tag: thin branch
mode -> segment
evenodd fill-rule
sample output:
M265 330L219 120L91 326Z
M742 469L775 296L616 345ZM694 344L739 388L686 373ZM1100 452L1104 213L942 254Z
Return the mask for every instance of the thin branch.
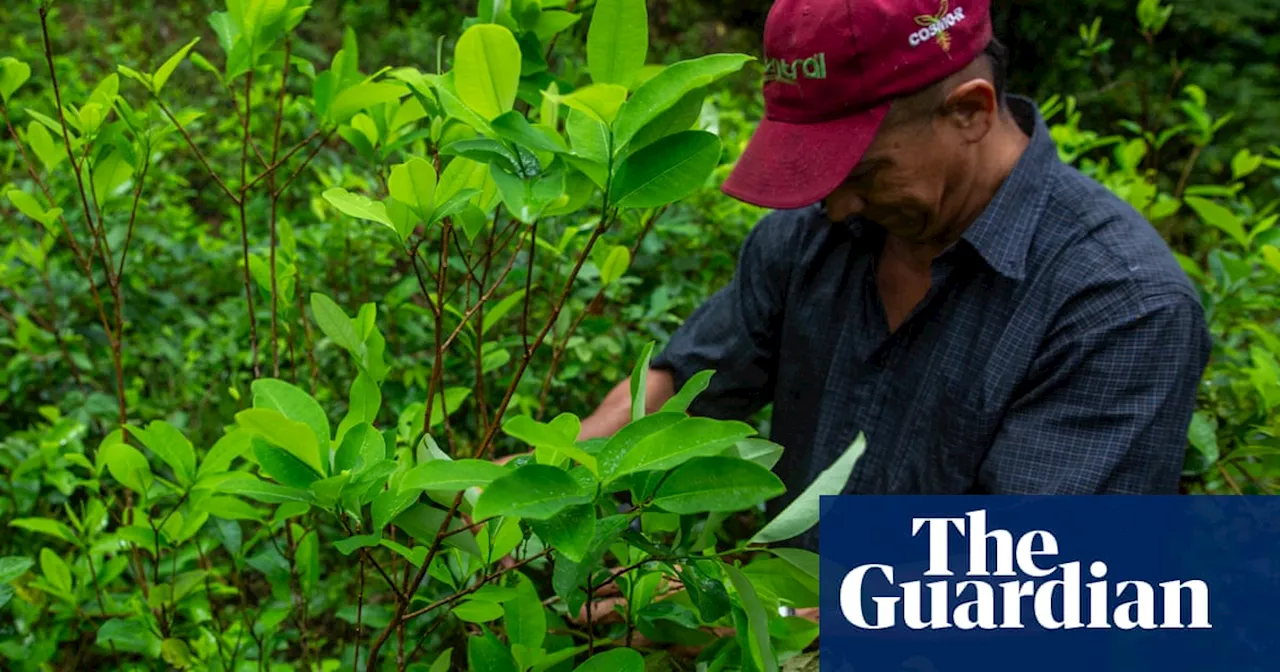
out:
M310 163L329 139L336 131L338 127L333 127L324 137L285 182L280 188L278 193L283 193ZM297 148L290 150L281 161L287 160ZM311 139L309 139L299 144L298 149ZM250 182L250 187L254 184ZM317 129L316 133L320 133Z
M241 110L233 90L230 88L230 84L224 82L224 88L230 97L237 116L237 120L241 122L241 124L245 124L249 121ZM264 168L270 165L270 163L263 154L256 142L251 139L250 144L255 154Z
M449 605L461 598L476 592L492 581L510 572L521 568L542 558L552 552L552 549L546 549L537 554L485 577L475 585L446 598L437 601L404 616L404 620L409 620L425 614L438 608Z
M250 271L249 258L249 247L247 231L247 217L246 213L247 187L242 186L239 199L236 199L239 208L243 262L243 278L247 304L253 375L256 380L260 375L258 345L256 327L256 317ZM244 119L240 178L243 185L247 179L248 147L250 143L249 124L249 116ZM251 111L251 99L253 72L251 69L247 74L245 83L246 111Z
M270 240L269 244L270 254L269 267L271 304L270 308L271 318L271 336L273 377L280 378L278 331L278 284L276 264L277 250L277 213L280 194L276 190L275 172L271 170L269 179L270 203ZM291 49L291 39L286 35L284 57L280 82L280 86L272 145L272 163L274 164L278 155L284 103L286 95Z
M150 161L149 147L148 154L144 161L143 168L136 186L125 240L120 257L119 266L116 274L117 278L123 275L127 256L133 235L143 183L149 169Z
M156 95L155 99L159 108L178 130L195 154L210 176L233 202L239 205L241 200L236 195L214 171L188 132L177 120L160 98Z
M521 332L523 351L526 356L530 354L528 343L528 321L529 307L532 300L531 294L532 282L536 249L538 221L532 223L530 238L532 243L528 256L528 263L526 275L525 294L522 309Z
M563 288L559 297L553 305L551 314L543 328L538 335L531 349L525 352L500 405L495 411L493 416L495 420L476 447L472 457L478 458L491 449L494 437L501 424L501 419L513 397L517 386L532 359L533 354L541 345L556 322L581 269L589 255L591 249L612 222L608 215L607 196L604 211L599 223L593 232Z
M291 148L281 157L273 161L270 165L265 167L264 172L258 175L248 183L247 188L252 188L264 179L273 176L279 168L293 156L297 152L307 145L322 133L322 129L316 129L306 138ZM323 140L319 146L323 147ZM276 155L273 148L273 157Z

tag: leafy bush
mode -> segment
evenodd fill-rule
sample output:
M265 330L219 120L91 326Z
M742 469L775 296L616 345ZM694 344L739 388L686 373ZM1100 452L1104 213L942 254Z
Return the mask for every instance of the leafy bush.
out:
M642 1L484 3L471 18L438 4L229 0L210 16L201 2L3 6L10 56L0 59L0 108L9 140L0 144L0 344L6 356L0 393L0 650L6 669L72 668L637 670L667 667L762 670L806 664L817 626L777 610L817 605L817 558L781 545L814 523L818 494L838 491L863 446L860 441L775 521L759 521L760 504L779 495L767 410L747 424L688 417L707 371L664 408L632 407L631 424L609 440L576 441L581 419L619 379L640 399L649 354L731 271L740 241L763 213L716 192L759 117L758 62L706 47L742 39L686 24L706 9L674 3L649 16ZM1266 107L1236 110L1272 77L1258 64L1256 81L1224 82L1218 64L1164 63L1160 49L1199 29L1194 18L1155 2L1093 2L1076 42L1023 33L1054 56L1033 77L1065 92L1043 102L1062 155L1149 215L1201 288L1216 344L1187 446L1188 492L1274 493L1280 440L1279 152L1240 119L1266 117ZM1068 29L1052 7L1025 23ZM1110 29L1120 12L1137 19L1137 31ZM664 21L678 42L643 27ZM489 457L534 451L500 467Z
M771 670L815 641L816 625L777 608L816 606L817 557L767 544L792 538L817 523L817 495L840 490L862 443L771 524L740 535L731 514L754 511L784 490L771 469L783 452L746 423L689 417L684 411L712 374L706 371L660 409L634 405L630 424L609 440L577 441L581 421L571 412L548 413L550 392L575 380L554 375L582 322L618 293L639 246L665 210L701 190L723 159L719 137L698 127L711 86L742 69L751 57L720 53L663 66L647 65L646 6L637 0L599 1L588 17L547 4L520 3L467 20L446 68L384 67L365 75L354 30L330 59L302 58L293 41L310 8L304 1L247 0L210 15L219 50L188 40L153 68L126 63L97 82L78 82L57 66L47 4L39 9L48 86L40 97L31 64L7 57L0 78L3 114L27 174L3 191L26 222L7 253L7 288L25 309L6 316L16 351L8 395L43 416L5 438L7 525L0 598L15 617L0 635L0 652L20 670L58 665L254 669L299 663L308 669L641 670L644 651L694 644L705 663ZM554 70L548 46L585 22L586 71ZM169 85L196 76L227 96L219 108L177 108ZM652 340L625 366L618 360L604 375L632 379L632 398L643 399ZM30 393L64 367L73 377L46 392L83 395L83 402L51 404ZM532 446L533 454L500 467L487 458ZM86 381L103 377L102 354L115 386L85 393ZM178 343L145 336L184 331Z

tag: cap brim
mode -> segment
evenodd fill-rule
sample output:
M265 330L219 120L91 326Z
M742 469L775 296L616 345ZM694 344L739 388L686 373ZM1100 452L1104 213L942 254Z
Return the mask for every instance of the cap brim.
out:
M837 188L860 161L872 142L891 104L887 103L854 115L821 123L799 124L766 119L759 125L730 175L720 188L724 193L750 204L773 209L791 209L804 207L821 201Z

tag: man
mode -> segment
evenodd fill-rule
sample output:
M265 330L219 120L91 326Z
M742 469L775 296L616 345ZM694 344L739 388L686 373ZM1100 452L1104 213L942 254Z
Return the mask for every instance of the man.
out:
M1177 492L1189 421L1211 345L1197 293L1149 222L1105 188L1062 163L1033 101L1004 94L1004 52L993 39L987 0L778 0L765 29L766 115L722 191L743 201L775 209L747 235L733 280L691 315L651 364L647 405L656 409L697 371L714 368L717 374L690 412L725 419L743 419L772 402L772 439L787 448L777 470L790 492L768 508L775 515L863 432L868 442L845 493L934 494L1152 494ZM610 435L629 420L629 390L623 381L583 424L582 438ZM800 542L816 551L816 533Z

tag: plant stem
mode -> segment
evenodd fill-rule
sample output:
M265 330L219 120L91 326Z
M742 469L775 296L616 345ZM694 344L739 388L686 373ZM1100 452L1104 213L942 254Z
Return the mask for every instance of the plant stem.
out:
M364 597L365 571L365 565L364 563L365 555L361 554L358 570L358 579L357 618L355 626L355 634L354 641L355 651L353 657L353 672L358 672L359 666L359 657L360 643L362 636L362 612Z
M463 590L451 596L441 599L415 611L402 616L404 620L409 620L425 614L438 608L452 603L479 590L484 586L505 574L525 566L551 553L552 549L548 549L492 574L486 577L473 586Z
M528 255L528 263L526 277L525 292L522 309L521 334L524 354L527 358L531 354L528 345L528 321L529 307L532 301L531 290L536 248L538 222L536 219L531 226L530 239L532 243Z
M244 121L240 171L241 183L240 197L237 201L240 216L243 270L243 276L248 312L248 319L251 347L251 359L254 379L260 378L260 374L255 310L249 263L250 259L246 217L248 148L250 140L249 123L252 108L251 101L253 72L251 68L246 76L245 89L245 103L246 113Z
M585 319L590 310L592 305L601 300L604 294L605 289L603 285L587 306L575 319L565 334L563 340L554 345L551 362L546 375L540 395L538 415L539 420L544 416L549 393L560 360L567 348L570 340ZM665 205L649 218L641 233L630 249L630 257L634 260L643 241L651 231L656 221L667 210Z
M551 314L543 328L538 335L531 349L525 352L500 405L495 410L493 415L494 421L477 446L471 457L480 458L490 450L497 430L501 424L501 420L514 395L516 387L531 361L533 355L543 342L557 320L575 281L593 246L611 223L608 213L607 196L603 215L577 262L564 286L558 299L553 305Z
M233 202L239 205L241 201L236 195L215 172L188 132L178 121L161 99L157 95L155 99L159 108L177 129L186 141L210 176ZM251 79L252 72L248 75Z
M118 270L115 274L118 278L123 275L126 259L133 235L143 183L150 166L150 150L148 146L148 154L144 161L142 170L137 184L135 189L133 201L124 244L122 248Z
M284 183L280 186L280 192L286 190L314 158L332 135L336 132L337 127L335 127L327 132L322 140L314 147L312 151ZM309 138L297 147L289 152L281 159L281 163L289 158L296 150L311 140ZM313 137L321 131L317 130L311 137ZM264 176L259 176L259 179Z
M277 249L277 211L280 194L276 190L275 172L271 170L268 185L270 196L270 259L269 264L271 304L271 333L273 377L278 378L280 374L279 361L278 327L278 291L276 261ZM271 164L275 164L278 154L285 96L287 91L287 80L291 50L291 39L286 35L283 65L281 75L280 86L272 145Z

